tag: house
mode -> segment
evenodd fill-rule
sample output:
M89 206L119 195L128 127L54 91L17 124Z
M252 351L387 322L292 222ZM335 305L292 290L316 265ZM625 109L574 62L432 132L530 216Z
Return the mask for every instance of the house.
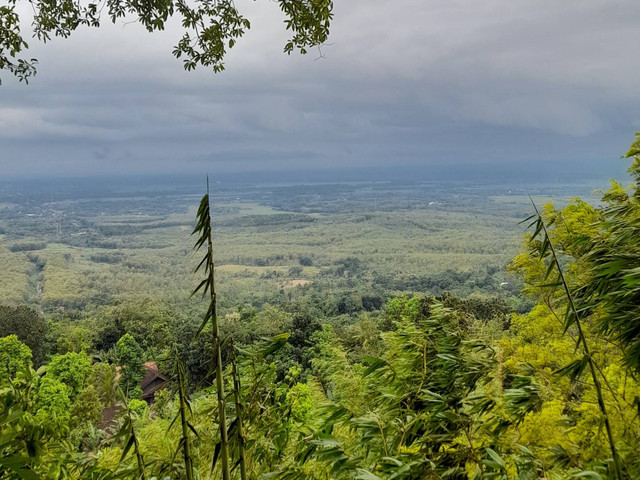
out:
M157 363L153 361L147 361L144 365L146 372L140 384L142 391L142 399L146 401L150 405L155 401L155 392L167 386L168 378L158 371Z
M155 392L167 386L168 382L168 378L159 372L156 362L152 361L144 363L145 375L141 381L140 385L142 392L142 399L150 405L155 401ZM123 407L122 403L119 402L103 409L101 422L98 427L104 430L115 428L117 424L116 420ZM120 367L116 367L117 371L116 380L120 380Z

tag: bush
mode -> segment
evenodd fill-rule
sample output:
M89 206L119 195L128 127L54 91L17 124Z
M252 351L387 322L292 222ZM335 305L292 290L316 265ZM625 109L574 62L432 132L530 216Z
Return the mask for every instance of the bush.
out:
M15 308L0 306L0 337L4 337L10 335L16 335L18 339L28 346L33 356L33 362L36 367L40 366L46 357L46 338L48 325L42 316L41 316L33 309L23 306Z
M15 253L18 252L23 252L35 250L41 250L46 248L47 244L44 242L23 242L14 244L9 247L10 251Z
M96 389L93 385L89 385L89 386L80 391L73 404L71 410L71 420L73 425L77 427L85 426L87 425L96 426L101 422L103 407Z
M40 382L35 399L36 415L46 428L53 431L69 427L71 403L68 394L69 390L67 386L55 378L46 375Z
M303 383L297 383L286 393L286 401L289 407L291 413L291 417L294 421L303 422L307 417L312 408L312 396L311 391L308 385Z
M116 343L116 353L121 370L121 385L130 398L140 397L141 393L139 385L144 375L144 352L131 334L127 333Z
M47 367L47 377L55 378L64 384L69 390L69 394L73 399L78 394L83 387L88 376L91 371L91 362L88 356L83 352L81 353L69 352L63 355L56 355L52 357L51 361Z
M301 266L311 266L313 265L313 261L311 257L307 256L302 256L299 258L299 262Z
M136 398L129 400L129 409L139 416L142 417L146 412L148 408L148 407L147 403L143 400L135 399Z
M288 273L290 277L297 277L301 275L303 270L304 269L300 266L292 266L294 267L290 267Z
M32 353L28 346L19 341L17 335L10 335L0 339L0 386L5 381L13 377L21 369L29 365L32 357Z

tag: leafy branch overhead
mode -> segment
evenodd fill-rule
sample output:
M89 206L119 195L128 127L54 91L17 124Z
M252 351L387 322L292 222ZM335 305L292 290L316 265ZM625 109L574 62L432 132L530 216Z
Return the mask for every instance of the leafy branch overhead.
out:
M53 37L67 38L79 27L99 27L105 14L112 23L125 20L138 22L151 32L164 30L168 21L174 17L179 20L184 31L173 50L173 56L182 59L185 70L192 70L199 66L211 68L215 73L224 70L224 60L228 49L233 48L237 41L250 27L250 21L240 13L233 0L101 0L88 2L64 0L21 0L29 3L33 11L32 26L35 38L45 43ZM288 54L296 50L305 55L309 48L320 46L327 40L332 16L333 0L277 0L284 17L285 28L292 33L283 49ZM0 7L0 70L6 70L24 82L36 74L37 59L23 57L29 46L22 33L18 4L19 0L8 0L7 4Z

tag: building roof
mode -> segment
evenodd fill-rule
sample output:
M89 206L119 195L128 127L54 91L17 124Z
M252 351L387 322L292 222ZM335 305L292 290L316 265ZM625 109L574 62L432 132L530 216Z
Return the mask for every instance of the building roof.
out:
M146 369L146 373L140 384L143 395L142 395L145 400L153 398L157 390L164 387L168 380L168 378L159 372L156 362L153 361L149 361L144 364L144 368Z

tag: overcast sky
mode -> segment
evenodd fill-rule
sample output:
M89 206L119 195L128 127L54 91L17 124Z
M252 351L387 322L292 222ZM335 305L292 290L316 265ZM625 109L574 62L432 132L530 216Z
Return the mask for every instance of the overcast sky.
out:
M186 73L170 52L180 35L179 27L151 35L133 23L76 31L70 39L57 39L43 46L33 39L29 53L40 60L37 76L26 86L3 72L0 90L0 175L153 172L193 172L384 165L424 165L448 162L574 162L619 164L640 123L639 1L627 0L336 0L331 38L320 59L314 50L306 57L281 53L287 37L277 3L267 0L251 0L237 4L252 23L252 29L228 55L226 71L218 75L204 69Z

